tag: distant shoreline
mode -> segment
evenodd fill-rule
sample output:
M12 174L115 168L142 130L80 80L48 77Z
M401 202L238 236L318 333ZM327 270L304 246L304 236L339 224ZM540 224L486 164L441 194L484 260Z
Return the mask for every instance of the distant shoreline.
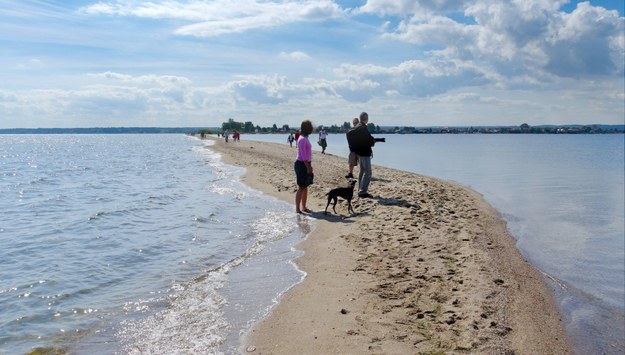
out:
M94 127L90 128L20 128L0 129L0 134L194 134L198 131L204 128L198 127Z
M534 126L524 129L519 126L471 126L445 127L439 126L421 127L382 126L374 133L381 134L625 134L625 125L610 125L598 124L576 125L548 125ZM203 129L214 133L221 132L221 128L210 127L92 127L90 128L16 128L0 129L0 134L187 134L194 135ZM279 129L271 132L241 132L245 134L286 134L290 132Z

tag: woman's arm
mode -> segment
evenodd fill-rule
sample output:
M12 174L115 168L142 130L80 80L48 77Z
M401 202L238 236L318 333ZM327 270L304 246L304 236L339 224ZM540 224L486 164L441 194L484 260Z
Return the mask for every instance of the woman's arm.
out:
M312 175L313 173L313 169L310 161L304 161L304 163L306 167L308 175Z

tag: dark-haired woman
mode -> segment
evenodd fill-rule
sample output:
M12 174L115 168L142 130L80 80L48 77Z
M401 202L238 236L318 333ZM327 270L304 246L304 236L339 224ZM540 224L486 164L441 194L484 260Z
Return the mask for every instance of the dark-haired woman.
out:
M308 138L313 131L313 126L310 120L305 120L301 123L300 136L297 141L297 149L298 147L297 159L294 164L298 188L295 199L296 211L299 214L306 212L307 213L313 212L306 207L307 202L308 186L313 183L313 169L311 164L312 156L312 146Z

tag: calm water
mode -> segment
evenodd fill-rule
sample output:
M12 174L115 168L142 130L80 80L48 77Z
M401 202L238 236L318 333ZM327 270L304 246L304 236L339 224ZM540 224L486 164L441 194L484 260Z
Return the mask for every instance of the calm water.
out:
M263 316L279 295L303 277L290 261L296 256L291 247L310 230L309 220L295 218L289 205L250 189L238 182L243 170L225 165L198 140L179 135L0 135L0 329L0 354L22 354L36 347L54 347L77 353L102 354L162 354L179 352L182 346L185 353L234 353L241 334L253 320Z
M625 352L625 285L625 248L624 135L387 135L387 143L378 143L374 148L373 164L390 167L455 181L482 193L488 202L501 212L517 242L518 249L544 273L554 289L578 353L583 354L621 354ZM331 135L328 139L328 153L347 157L348 149L344 135ZM249 135L241 138L286 143L286 135ZM375 180L370 189L375 195ZM322 157L312 164L322 164Z

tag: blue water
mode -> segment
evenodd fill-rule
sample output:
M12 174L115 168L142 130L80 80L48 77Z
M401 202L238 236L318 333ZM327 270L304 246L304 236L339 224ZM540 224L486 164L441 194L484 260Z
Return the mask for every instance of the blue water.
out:
M552 287L565 319L570 335L579 354L625 353L625 192L624 135L512 135L386 135L386 143L377 143L374 148L373 164L409 171L454 181L480 192L490 204L502 213L521 253L543 272ZM328 153L347 157L348 149L344 134L328 136ZM286 135L246 135L241 140L246 139L286 143ZM375 180L370 189L375 196ZM321 157L312 164L323 164Z
M291 262L295 256L292 246L310 230L309 221L294 216L289 205L250 189L238 180L244 170L225 165L197 139L179 135L0 135L0 354L22 354L36 347L52 347L75 353L107 354L116 353L175 353L182 347L186 353L236 353L240 335L253 321L263 316L281 293L301 279L302 275Z

